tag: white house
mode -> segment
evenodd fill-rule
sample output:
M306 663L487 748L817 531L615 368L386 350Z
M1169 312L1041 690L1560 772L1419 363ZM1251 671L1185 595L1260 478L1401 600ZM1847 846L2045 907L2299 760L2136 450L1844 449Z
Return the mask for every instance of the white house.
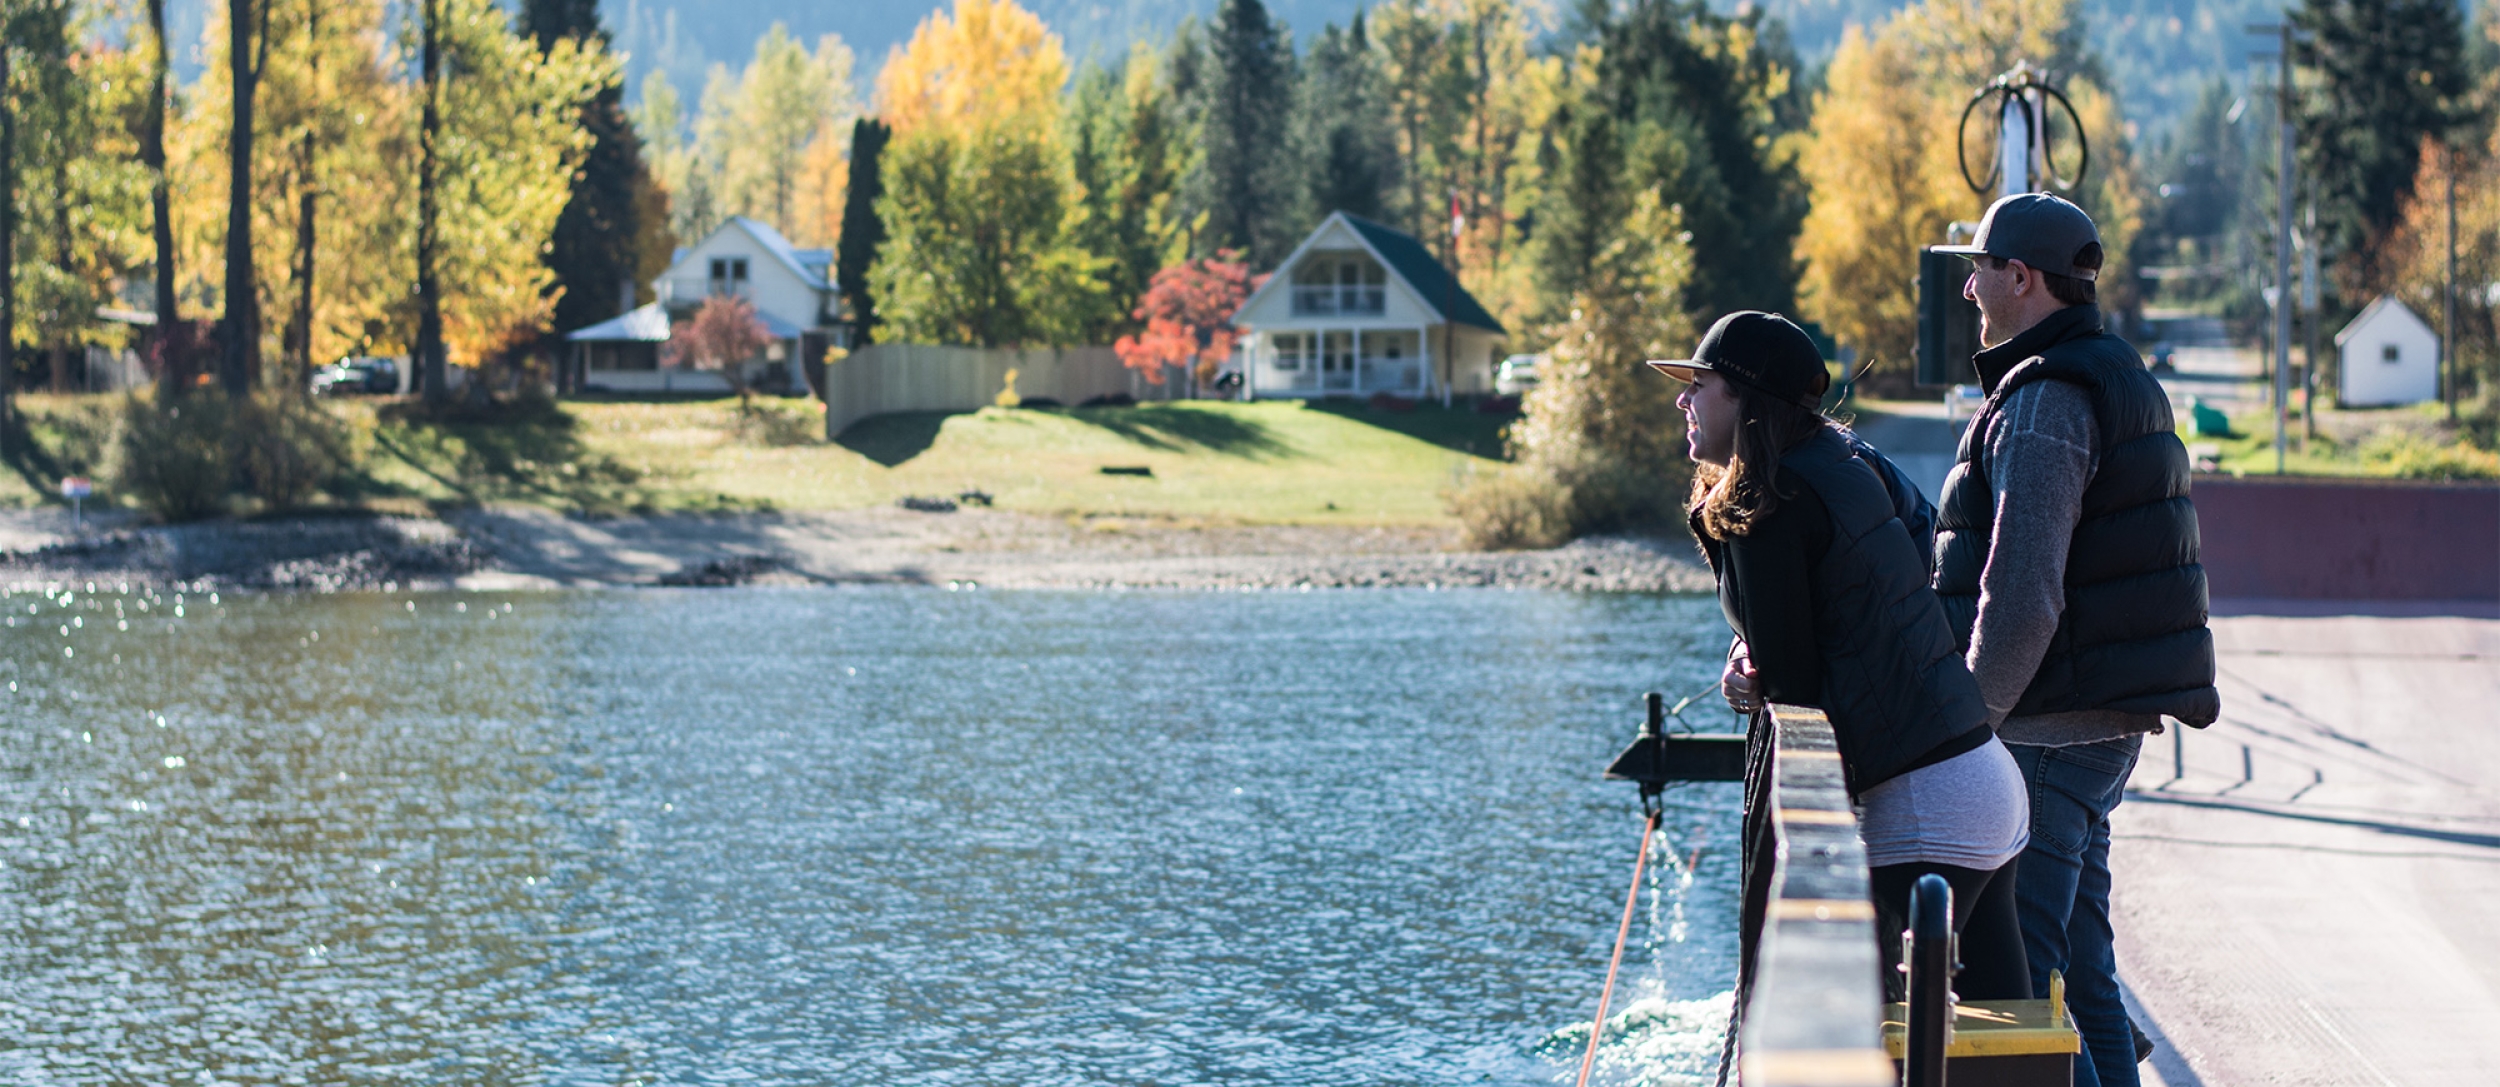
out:
M1413 236L1378 223L1337 211L1320 224L1242 306L1232 323L1245 333L1238 358L1246 369L1243 396L1300 397L1362 396L1383 392L1418 398L1447 391L1460 394L1491 393L1496 348L1506 331Z
M2429 325L2393 296L2380 296L2334 336L2338 351L2338 404L2346 406L2400 405L2434 400L2439 396L2439 337Z
M763 387L806 388L809 378L805 362L821 359L827 346L850 346L831 269L834 254L828 249L798 249L769 225L750 218L733 216L695 245L677 250L672 264L654 284L658 302L570 334L580 388L626 392L683 392L726 391L729 384L716 374L661 366L660 351L674 324L688 319L710 296L731 295L747 298L775 342L746 366L751 381Z

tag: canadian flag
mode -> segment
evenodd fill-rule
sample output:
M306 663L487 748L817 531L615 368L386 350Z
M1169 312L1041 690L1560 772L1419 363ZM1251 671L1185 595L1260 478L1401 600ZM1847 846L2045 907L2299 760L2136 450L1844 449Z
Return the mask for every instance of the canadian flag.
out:
M1454 240L1462 237L1465 224L1465 218L1458 193L1453 192L1450 199L1451 235Z

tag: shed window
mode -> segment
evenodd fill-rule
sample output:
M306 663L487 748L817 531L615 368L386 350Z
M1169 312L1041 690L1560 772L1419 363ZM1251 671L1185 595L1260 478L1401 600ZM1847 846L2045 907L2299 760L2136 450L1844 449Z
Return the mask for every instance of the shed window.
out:
M2382 345L2381 360L2388 364L2401 364L2401 346L2393 343Z

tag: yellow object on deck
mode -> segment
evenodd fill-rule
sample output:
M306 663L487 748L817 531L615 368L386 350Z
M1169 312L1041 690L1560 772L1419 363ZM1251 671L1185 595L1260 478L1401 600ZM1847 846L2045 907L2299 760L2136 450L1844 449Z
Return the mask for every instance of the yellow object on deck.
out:
M1947 1035L1948 1081L1959 1087L2064 1087L2072 1083L2072 1056L2081 1050L2080 1037L2066 1011L2063 974L2052 972L2050 999L1964 1002L1956 1004ZM1883 1028L1886 1051L1897 1062L1905 1058L1906 1004L1887 1004Z

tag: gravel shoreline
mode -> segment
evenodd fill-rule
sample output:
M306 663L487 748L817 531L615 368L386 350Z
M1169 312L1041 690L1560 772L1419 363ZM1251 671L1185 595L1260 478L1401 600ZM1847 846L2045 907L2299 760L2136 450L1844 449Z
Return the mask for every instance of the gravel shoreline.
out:
M94 580L241 590L334 592L385 589L535 589L644 586L911 584L1047 589L1288 590L1332 588L1478 588L1613 592L1707 591L1712 583L1689 542L1679 537L1603 536L1544 551L1459 551L1453 530L1412 527L1246 526L1114 517L1052 517L973 508L943 514L886 509L799 513L582 519L525 507L464 510L446 517L332 516L150 526L113 514L77 531L58 510L0 513L0 581L27 583Z

